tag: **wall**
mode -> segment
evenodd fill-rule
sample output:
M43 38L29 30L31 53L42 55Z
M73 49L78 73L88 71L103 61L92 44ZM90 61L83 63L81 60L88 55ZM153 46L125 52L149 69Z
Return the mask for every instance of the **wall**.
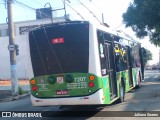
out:
M20 34L19 28L22 27L27 26L42 25L51 23L51 19L41 19L39 20L34 20L18 22L15 22L14 26L15 32L15 43L19 45L19 55L17 57L17 75L19 79L25 78L26 79L33 77L33 74L31 62L30 58L29 47L28 33L27 33L24 35L20 35L19 32ZM10 69L10 54L8 49L9 41L9 37L0 37L0 79L9 79L11 78ZM53 22L61 22L65 21L64 17L56 17L58 18L53 18ZM0 29L4 29L5 27L7 30L8 25L6 24L0 24ZM69 19L69 15L67 15L67 19Z
M19 79L23 78L27 79L32 77L33 75L31 63L30 58L28 41L28 37L27 35L29 34L27 34L23 35L19 36L19 35L15 37L16 44L20 45L19 46L19 55L17 57L17 75ZM8 46L9 42L8 37L1 37L0 40L0 79L10 79L10 54L8 48Z

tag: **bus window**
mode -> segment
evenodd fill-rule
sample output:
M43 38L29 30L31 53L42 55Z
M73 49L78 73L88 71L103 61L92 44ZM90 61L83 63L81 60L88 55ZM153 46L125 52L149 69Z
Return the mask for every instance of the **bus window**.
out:
M128 66L127 61L127 54L126 50L124 46L120 46L119 44L115 44L115 55L116 69L117 72L127 70Z
M132 67L140 67L141 65L140 59L139 48L141 46L138 45L134 45L136 46L132 47L132 53L131 51L132 55Z
M104 39L108 41L113 41L113 36L111 34L105 33L104 34Z
M103 76L107 74L107 70L106 59L105 53L104 50L105 52L104 48L105 50L104 45L104 39L103 32L101 31L97 31L97 34L99 46L100 60L101 64L101 68L102 74Z
M34 74L34 76L38 76L52 74L66 73L77 72L86 73L88 72L89 56L89 34L88 23L83 23L79 24L69 24L59 25L47 26L44 31L44 28L38 29L29 33L29 39L32 63Z

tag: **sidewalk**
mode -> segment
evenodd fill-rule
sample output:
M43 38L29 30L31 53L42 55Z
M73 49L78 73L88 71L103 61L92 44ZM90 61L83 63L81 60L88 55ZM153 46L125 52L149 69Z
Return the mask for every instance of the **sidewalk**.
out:
M12 96L11 85L11 81L9 80L0 80L0 102L6 102L16 100L24 97L30 95L29 92L30 90L29 85L29 81L27 80L19 80L19 85L22 89L22 90L26 91L26 93L21 95L16 96Z
M24 97L31 95L29 94L31 93L27 93L20 95L16 96L12 96L11 91L12 90L0 90L0 102L7 102L12 101L23 98Z

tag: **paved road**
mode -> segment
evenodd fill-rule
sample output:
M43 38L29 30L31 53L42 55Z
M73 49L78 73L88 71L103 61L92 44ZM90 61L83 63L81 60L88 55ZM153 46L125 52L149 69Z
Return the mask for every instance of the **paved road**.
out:
M47 118L43 118L43 120L50 120L55 119L57 120L57 118L53 118L55 116L56 113L52 111L71 111L75 114L74 111L80 110L83 111L85 110L88 115L89 113L89 116L87 117L82 117L84 118L77 117L71 119L80 119L96 120L98 119L103 120L104 119L111 120L151 120L149 119L155 120L159 120L160 116L160 112L158 113L159 117L112 117L102 117L104 114L102 116L98 117L95 116L106 112L99 112L102 111L132 111L132 113L138 113L140 110L140 112L147 111L150 113L152 111L160 111L160 72L158 71L145 71L145 80L142 84L140 89L133 90L130 92L126 94L124 103L117 104L113 104L108 106L85 107L79 106L81 107L71 107L59 109L59 106L49 107L35 107L31 106L30 99L31 98L27 97L23 99L10 102L0 103L0 111L16 111L14 110L21 111L42 111L42 113L45 111L51 111L48 116L50 116ZM120 114L115 112L114 112L111 114ZM58 118L63 120L67 118L62 118L64 117L60 118ZM65 114L61 114L60 112L60 116L62 116ZM90 112L88 111L97 111L95 112ZM27 119L27 118L23 118L23 119ZM41 118L37 118L37 120L39 119ZM28 118L28 119L32 119L30 118ZM50 117L53 117L51 118L49 118Z
M145 81L141 83L141 88L139 89L132 90L131 92L127 93L125 100L126 102L116 105L112 105L106 108L105 110L110 111L108 110L117 111L150 111L160 111L160 75L159 71L146 71L145 74Z

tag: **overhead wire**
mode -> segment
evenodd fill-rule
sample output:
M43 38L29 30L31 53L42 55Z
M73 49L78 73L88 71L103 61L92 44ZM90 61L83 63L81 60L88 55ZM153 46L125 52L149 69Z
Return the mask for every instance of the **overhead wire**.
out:
M16 3L22 5L22 6L34 11L40 14L41 15L45 16L45 17L49 18L51 17L47 14L39 11L36 11L36 9L29 6L16 0L15 1Z
M3 4L5 6L5 10L7 8L6 3L7 1L2 0L4 1L0 3L1 6Z
M16 3L31 10L35 11L44 16L49 18L50 16L47 14L42 12L41 14L38 10L37 12L36 9L29 6L23 3L16 0L15 0L15 4ZM78 14L81 18L81 19L85 20L85 18L76 10L70 5L67 3L66 3L67 2L62 0L60 1L65 2L65 4L70 7L73 11L77 13L77 16Z
M90 2L94 7L95 8L102 12L103 11L100 7L95 4L90 0L89 0Z
M55 52L51 45L50 40L49 42L49 38L47 34L46 29L44 26L42 26L44 30L44 31L47 41L48 42L51 49L56 58L56 60L58 64L58 65L60 68L61 72L63 72L62 66L61 65ZM65 0L61 0L61 1L65 2L66 5L68 6L75 12L84 20L86 19L76 10L70 5L67 3L66 2ZM14 1L19 4L20 4L20 5L25 7L31 10L36 11L36 9L29 6L16 0ZM80 3L81 4L94 16L97 20L101 23L98 19L93 13L93 12L86 7L83 3L78 0ZM39 51L39 54L43 63L43 65L45 72L47 72L45 67L44 62L40 53L39 47L38 46L36 41L37 50ZM42 18L42 14L43 15L48 17L48 14L43 13L39 15L41 15ZM36 36L35 38L33 31L32 33L33 35L35 40L36 40Z
M51 48L51 50L55 57L59 67L62 73L63 73L63 70L60 62L55 51L52 46L46 31L46 28L43 26L42 25L46 38L48 43L50 48Z
M36 0L31 0L38 4L42 6L45 6Z
M56 53L52 46L46 31L46 28L42 25L46 38L50 48L51 48L51 50L55 57L59 67L62 73L63 73L63 69L62 68L61 63L60 63ZM41 17L43 16L41 15L40 13Z
M40 50L38 46L38 44L36 40L36 38L32 30L32 34L36 45L36 47L38 51L38 53L42 62L43 68L46 74L47 74L47 72L44 62L42 58L42 56L40 52ZM29 6L16 0L15 1L15 3L18 3L18 5L22 6L30 10L35 11L36 11L36 9ZM47 17L48 17L48 15L43 13L39 15L42 15L42 14ZM29 28L30 29L29 27L27 30L27 32ZM20 31L23 32L25 31ZM32 26L31 24L30 26ZM41 17L42 17L43 16L41 16Z
M78 2L74 2L76 3L72 3L72 6L76 6L82 4ZM85 0L84 2L83 0L83 3L87 3L88 1L89 0ZM72 0L70 0L70 1L71 1ZM74 0L74 1L75 1L76 0Z
M40 49L39 49L37 41L35 36L32 30L31 34L32 33L36 46L36 47L38 51L38 53L42 62L43 67L46 74L47 74L47 72L44 62L42 58L42 56L40 52Z
M50 47L52 51L55 56L57 62L60 68L61 72L63 72L63 70L57 56L53 48L52 47L50 42L49 41L49 40L45 27L42 25L44 24L41 25L44 30L44 31L47 41L48 42ZM38 44L36 40L36 35L35 37L33 30L32 33L34 40L36 44L36 47L38 51L38 53L42 62L45 73L47 74L47 72L44 62L42 58L42 56L40 52L40 47L39 49ZM22 6L34 11L36 11L36 9L29 6L16 0L15 1L15 2ZM43 13L42 13L40 14L41 18L43 14L45 16L47 17L50 15Z
M24 29L25 30L20 31L20 34L24 32L27 32L33 28L36 28L35 26L33 27L33 25L28 25L28 28ZM21 4L15 4L17 5L24 8L25 9L33 11L34 10L35 11L37 11L33 9L35 8L32 9L27 7L23 7L25 6ZM41 26L40 24L39 27ZM26 14L26 11L25 12ZM37 25L37 27L38 27L38 26Z
M39 14L42 18L42 15L48 18L52 17L47 14L36 10L36 9L29 6L16 0L15 0L15 4L16 3L18 4L16 5L23 6L24 9L24 7L28 9L36 12L39 13ZM31 26L33 25L30 25L31 28L29 28L23 31L20 32L23 32L28 31L32 29L32 28L36 28ZM36 27L39 27L43 25L43 23L38 26ZM51 21L52 23L52 18ZM43 22L43 21L42 20L42 22Z
M101 24L103 24L92 11L85 5L79 0L77 0L80 4L81 2L81 5L85 7L93 16L93 18L94 16L96 20Z
M91 0L88 0L92 2L89 2L96 7L94 8L97 8L101 11L103 11L100 7L93 3ZM121 24L114 28L112 31L114 31L123 25L125 23L121 23Z
M66 5L70 7L73 11L77 13L77 15L78 15L84 20L86 19L76 10L72 7L71 8L71 4L70 6L69 4L64 1L66 0L62 0L60 1L65 2Z
M87 1L91 1L90 2L93 6L96 10L97 8L97 11L101 12L102 16L102 24L103 22L105 26L110 27L109 26L107 23L104 23L104 17L103 11L104 11L101 6L101 9L100 6L99 6L92 1L93 0L89 0ZM106 24L107 25L105 25L105 24Z
M47 34L46 29L43 25L42 23L42 27L44 30L45 35L48 43L55 57L59 67L62 73L63 71L62 67L55 52L51 45L50 40L49 42L49 38ZM47 73L46 68L44 64L44 62L42 58L42 56L40 52L40 50L36 41L36 36L35 38L34 34L32 30L33 37L34 35L34 41L35 39L37 49L41 59L45 72ZM25 5L24 6L29 8L33 10L35 10L35 9L28 6L22 3L19 4ZM39 15L42 17L42 14ZM44 15L44 14L43 13L43 15Z
M112 30L113 31L117 30L119 27L120 27L125 23L121 23L121 24Z

